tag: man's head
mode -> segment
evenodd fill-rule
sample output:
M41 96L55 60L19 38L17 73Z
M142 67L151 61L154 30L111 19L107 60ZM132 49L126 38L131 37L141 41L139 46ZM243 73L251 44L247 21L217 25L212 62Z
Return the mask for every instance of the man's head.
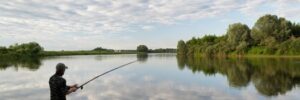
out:
M69 68L64 64L62 63L58 63L56 66L56 74L60 76L64 75L65 69Z

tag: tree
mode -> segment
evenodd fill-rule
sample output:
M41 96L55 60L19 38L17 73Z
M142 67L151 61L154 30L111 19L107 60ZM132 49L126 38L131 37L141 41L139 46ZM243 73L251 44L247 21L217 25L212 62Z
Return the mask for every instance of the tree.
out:
M34 42L31 42L27 44L27 49L29 54L32 55L36 55L40 53L44 50L43 47L41 47L38 43ZM26 43L25 46L26 48Z
M101 47L95 47L97 48L93 49L93 51L97 51L101 52L102 51L113 52L114 50L113 49L109 49Z
M147 53L148 51L148 47L145 45L139 45L137 48L137 52L142 52Z
M276 53L279 54L295 55L299 55L300 53L300 38L296 38L298 39L290 39L284 42L279 45L279 48Z
M297 23L292 23L284 18L273 15L268 14L259 18L251 30L249 28L246 24L238 23L230 24L225 35L221 36L210 35L206 35L200 38L194 37L186 42L182 41L178 41L177 48L178 49L177 54L194 55L203 55L216 56L214 55L221 56L227 56L227 54L236 54L240 55L245 54L286 54L290 55L295 54L300 54L300 23L296 24Z
M206 36L202 37L201 41L208 44L214 44L216 41L218 37L214 35L204 35Z
M187 47L184 41L183 40L179 40L181 41L178 41L177 48L177 54L180 55L186 55L187 51Z
M294 23L292 26L292 35L295 37L300 37L300 23L296 24Z
M0 47L0 54L6 54L8 51L6 47Z
M38 55L43 51L43 47L41 47L38 43L34 42L29 42L31 43L24 43L19 45L19 44L12 45L7 49L9 49L9 53L14 54L20 55L24 55L33 56Z
M266 45L269 43L265 41L264 42L265 38L271 37L274 37L277 43L278 42L282 42L286 40L291 36L292 28L292 24L291 22L286 20L283 18L279 18L275 15L268 15L270 14L263 16L259 18L252 29L251 34L252 38L254 39L257 44L262 45Z
M251 38L250 33L251 32L248 26L244 24L238 23L233 24L229 25L229 27L227 31L228 38L226 39L230 42L229 43L235 46L239 45L242 42L247 42L247 43L251 42Z
M107 50L107 49L100 47L95 47L97 48L93 49L93 51L103 51Z

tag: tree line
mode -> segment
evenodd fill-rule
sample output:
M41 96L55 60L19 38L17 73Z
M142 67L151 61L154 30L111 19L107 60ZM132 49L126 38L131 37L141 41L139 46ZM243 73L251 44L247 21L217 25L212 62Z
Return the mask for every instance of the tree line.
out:
M91 50L86 50L68 51L63 50L59 51L44 51L44 48L41 46L36 42L30 42L28 43L16 44L8 46L9 47L0 46L0 57L12 57L16 58L21 57L31 57L50 56L71 55L88 55L107 54L118 54L123 53L121 54L136 53L175 53L176 51L176 49L169 48L163 49L162 48L158 49L147 49L149 48L145 45L138 45L136 50L119 50L109 49L101 47L97 47Z
M176 49L172 48L166 48L152 49L147 49L149 48L145 45L139 45L136 50L138 53L176 53Z
M285 18L274 15L267 14L259 18L251 29L245 24L240 23L236 23L229 25L226 34L221 36L211 35L206 35L200 38L196 38L194 37L186 42L182 40L178 41L177 48L177 55L206 55L210 56L215 55L213 56L239 55L243 55L247 54L252 55L300 55L300 23L293 23Z
M11 45L8 47L0 47L0 56L17 56L15 57L24 56L37 56L43 52L44 51L43 47L41 47L38 43L34 42L28 42L30 43L17 44Z

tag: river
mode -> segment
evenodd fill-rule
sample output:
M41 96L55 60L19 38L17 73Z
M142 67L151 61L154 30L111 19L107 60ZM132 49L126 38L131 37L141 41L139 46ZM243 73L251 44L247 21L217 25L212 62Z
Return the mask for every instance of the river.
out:
M295 100L300 98L300 58L261 58L257 57L249 58L209 58L203 57L199 58L189 57L181 57L174 54L150 54L146 55L124 54L118 55L95 55L73 56L66 56L48 57L40 59L10 60L4 59L0 59L0 100L50 100L50 93L48 81L50 77L55 73L55 65L60 62L64 63L69 67L66 71L63 77L67 80L67 84L81 84L99 74L118 66L138 59L138 62L134 63L105 75L86 85L83 89L71 94L66 97L70 100L159 100L261 100L268 99Z

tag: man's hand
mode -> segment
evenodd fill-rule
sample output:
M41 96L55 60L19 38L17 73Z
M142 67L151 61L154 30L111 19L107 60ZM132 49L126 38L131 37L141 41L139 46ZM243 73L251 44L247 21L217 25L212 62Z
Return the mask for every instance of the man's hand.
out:
M70 90L72 92L76 92L77 88L78 87L71 87Z
M73 92L77 92L75 91L79 88L77 88L77 84L73 84L75 85L68 86L70 87L67 94L69 94Z
M78 87L71 87L71 85L67 93L65 94L67 95L73 92L76 92L77 88Z
M70 88L72 92L76 92L77 88L78 90L77 84L73 84L75 85L71 85Z
M70 86L71 88L75 87L76 89L77 85L78 84L75 84Z

